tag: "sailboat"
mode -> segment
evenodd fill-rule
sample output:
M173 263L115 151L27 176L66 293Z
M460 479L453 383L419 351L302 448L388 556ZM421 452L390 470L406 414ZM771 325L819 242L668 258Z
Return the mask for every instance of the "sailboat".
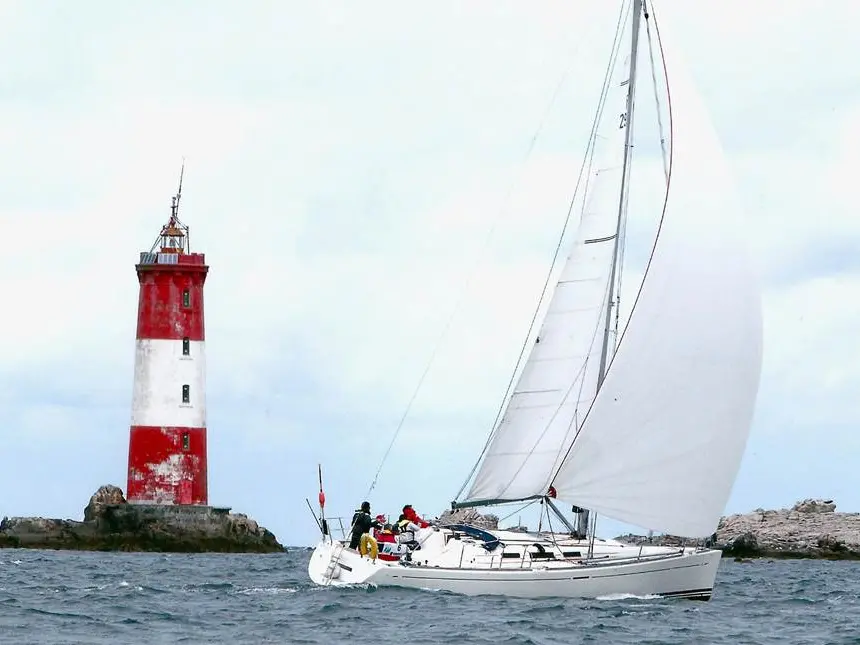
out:
M743 243L739 213L719 142L664 26L657 23L652 1L622 2L619 31L630 27L629 57L615 47L590 144L594 155L581 215L566 259L552 290L512 390L505 395L502 414L452 508L486 507L536 499L557 518L556 530L529 532L481 529L464 523L428 527L415 534L421 548L398 562L366 557L325 530L307 565L310 578L319 586L369 584L524 597L596 597L625 594L711 599L721 553L702 542L716 531L747 443L759 385L762 355L761 295ZM655 99L668 116L663 141L664 199L643 276L624 328L618 332L619 290L634 156L633 146L641 31L651 40L654 27L658 62L651 61L652 72L660 68L667 88L661 102L655 79ZM597 516L695 541L677 546L635 545L595 538ZM576 512L575 526L557 507L564 501Z

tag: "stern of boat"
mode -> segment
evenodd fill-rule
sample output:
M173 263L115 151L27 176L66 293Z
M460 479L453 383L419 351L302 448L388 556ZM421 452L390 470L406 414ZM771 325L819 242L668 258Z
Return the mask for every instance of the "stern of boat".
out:
M362 557L357 551L350 549L343 541L325 539L318 543L311 555L308 565L308 575L315 584L323 586L340 586L369 583L380 568L387 565L378 560L374 561L367 557Z

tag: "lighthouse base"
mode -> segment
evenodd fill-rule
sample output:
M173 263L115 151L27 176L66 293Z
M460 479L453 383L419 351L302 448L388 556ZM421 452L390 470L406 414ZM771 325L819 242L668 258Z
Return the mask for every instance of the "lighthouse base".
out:
M139 426L131 426L129 448L127 490L128 501L132 503L155 504L160 505L173 504L206 506L208 502L206 457L207 453L206 428L170 426Z

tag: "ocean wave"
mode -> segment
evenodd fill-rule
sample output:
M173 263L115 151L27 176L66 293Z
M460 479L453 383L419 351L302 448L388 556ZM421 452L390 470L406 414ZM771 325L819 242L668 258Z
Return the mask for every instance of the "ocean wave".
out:
M64 645L81 642L97 645L136 645L142 642L244 643L277 642L334 644L364 641L385 645L402 641L404 633L417 645L455 641L459 645L573 642L587 634L596 642L617 644L704 642L714 645L765 645L788 642L846 642L846 635L860 633L860 567L844 566L834 575L833 565L814 561L765 563L750 567L729 562L721 565L713 599L706 603L644 595L609 595L590 600L550 598L528 600L495 596L474 597L413 589L379 588L368 584L345 587L320 587L308 581L306 552L278 558L229 555L199 556L176 554L80 554L69 552L35 552L20 556L5 553L0 589L0 645L31 642L37 634L40 645ZM839 608L821 621L822 608ZM9 564L12 557L24 562L24 567Z

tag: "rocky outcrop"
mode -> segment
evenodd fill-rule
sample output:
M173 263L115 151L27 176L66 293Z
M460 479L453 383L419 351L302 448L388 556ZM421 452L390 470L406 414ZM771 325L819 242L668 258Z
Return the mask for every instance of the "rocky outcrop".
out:
M836 513L833 500L807 499L797 503L790 509L770 510L758 509L750 513L733 515L723 518L720 523L717 534L717 542L726 554L741 557L802 558L860 559L860 513Z
M614 539L621 542L638 546L643 544L647 545L649 544L657 546L680 546L684 544L693 544L697 541L678 536L665 534L655 535L650 538L646 536L635 534L624 534L626 535L616 536ZM712 538L707 540L708 546L713 546L714 542Z
M100 487L92 497L84 510L84 521L96 521L104 512L105 506L115 506L122 505L127 503L122 491L119 487L112 485L105 485Z
M860 559L860 513L837 513L834 500L806 499L798 502L791 509L765 510L761 508L749 513L731 515L721 519L716 533L709 542L726 555L742 558L762 557L773 558ZM685 539L675 536L653 536L651 544L681 544ZM615 538L621 541L637 544L649 541L645 536L626 535Z
M120 488L113 486L102 486L92 497L84 510L84 521L21 517L4 518L0 524L0 547L63 549L109 551L208 552L239 552L268 553L286 551L273 534L243 514L230 513L229 509L205 506L128 504Z
M437 522L439 526L451 524L467 524L479 528L492 530L498 528L499 517L491 514L482 514L473 508L463 508L465 509L448 510L441 514Z

